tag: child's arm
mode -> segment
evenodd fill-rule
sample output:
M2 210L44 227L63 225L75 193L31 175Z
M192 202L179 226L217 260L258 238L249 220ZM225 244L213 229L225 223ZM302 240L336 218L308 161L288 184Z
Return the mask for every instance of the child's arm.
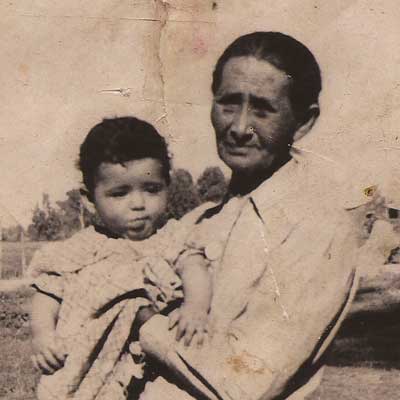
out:
M32 339L34 354L32 360L36 368L47 374L52 374L63 366L66 356L62 345L57 338L55 332L56 322L60 305L57 300L38 291L33 297L32 303L31 320Z
M184 303L179 309L170 314L170 330L178 324L176 337L178 341L183 337L185 346L190 345L192 339L195 334L197 335L197 344L201 345L207 332L208 313L211 305L212 293L211 277L208 268L206 259L200 254L195 254L186 257L178 269L182 281L184 294Z

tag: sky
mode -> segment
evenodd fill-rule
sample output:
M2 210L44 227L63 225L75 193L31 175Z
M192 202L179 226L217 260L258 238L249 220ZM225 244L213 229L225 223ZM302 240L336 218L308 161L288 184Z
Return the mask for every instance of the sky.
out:
M0 6L0 31L2 37L0 87L0 166L2 186L0 192L0 214L4 226L16 222L28 225L34 208L44 192L49 193L52 201L62 199L66 191L80 185L80 175L74 167L80 144L90 128L104 117L134 115L152 122L168 138L175 166L187 168L196 177L207 165L222 165L216 154L212 127L209 116L212 98L210 91L212 70L218 57L231 41L240 35L258 30L277 30L294 36L310 48L320 63L323 77L323 90L321 96L321 116L312 134L300 144L305 150L322 157L344 163L367 184L373 183L389 170L391 174L397 173L399 149L398 139L400 87L399 67L400 61L400 9L396 1L304 0L278 2L267 0L247 0L245 8L241 0L218 0L214 8L209 0L170 0L166 23L162 27L159 21L160 12L155 1L97 0L95 9L90 1L32 1L22 0L18 2L3 2Z

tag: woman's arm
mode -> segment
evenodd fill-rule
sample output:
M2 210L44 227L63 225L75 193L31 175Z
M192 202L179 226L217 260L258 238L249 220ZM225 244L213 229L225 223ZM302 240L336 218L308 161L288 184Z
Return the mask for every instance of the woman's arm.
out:
M32 340L34 353L32 360L36 368L47 374L51 374L63 366L66 355L62 345L57 338L55 333L56 323L60 305L56 299L41 292L36 292L32 300L31 320Z

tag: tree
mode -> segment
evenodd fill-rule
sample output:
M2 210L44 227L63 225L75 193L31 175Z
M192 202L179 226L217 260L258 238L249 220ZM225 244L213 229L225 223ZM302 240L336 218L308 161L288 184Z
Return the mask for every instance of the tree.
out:
M60 238L62 224L60 215L55 208L51 206L50 200L48 194L44 193L42 200L42 209L37 205L33 213L32 222L28 228L28 233L29 237L33 240L56 240Z
M79 230L92 225L97 225L100 223L98 215L92 213L83 206L81 193L79 189L72 189L66 193L66 200L58 201L57 204L60 210L62 221L62 230L64 238L70 237Z
M61 201L56 201L57 207L52 207L48 194L44 193L42 200L42 206L37 205L33 212L32 218L32 222L28 228L28 236L33 240L55 240L68 238L81 229L90 225L99 224L98 216L85 209L81 200L81 192L77 189L71 189L66 194L66 199Z
M224 175L222 171L219 167L207 167L197 180L196 188L201 202L205 202L209 201L216 202L220 202L226 194L227 188L227 182Z
M176 169L171 176L171 182L169 190L168 209L168 217L171 218L180 219L184 215L198 206L200 202L191 174L186 169Z
M2 235L1 240L11 242L16 242L20 240L21 238L23 229L21 225L16 225L12 226L6 227L2 229Z
M62 225L61 218L57 210L52 207L49 207L48 211L47 209L47 214L46 227L44 231L44 238L47 240L56 240L60 238L60 234L62 230Z
M66 194L66 200L58 201L57 204L60 210L61 221L62 225L62 231L64 238L70 237L85 226L84 218L83 217L84 209L81 200L81 195L79 189L71 189Z

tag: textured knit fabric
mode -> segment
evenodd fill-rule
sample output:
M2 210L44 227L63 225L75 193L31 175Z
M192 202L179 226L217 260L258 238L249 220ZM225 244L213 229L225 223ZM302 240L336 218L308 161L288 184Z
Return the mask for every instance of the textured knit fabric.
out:
M160 310L171 301L182 297L181 280L171 268L172 261L177 258L184 247L185 239L190 228L199 216L195 213L181 222L171 221L157 234L145 241L135 242L119 239L111 239L97 232L92 228L86 229L65 241L48 244L38 251L31 263L29 273L34 279L34 288L59 300L61 304L57 322L56 333L62 340L68 354L64 367L49 376L42 376L38 388L38 396L40 400L54 399L61 400L66 399L99 400L111 398L117 400L126 398L126 388L132 378L141 379L143 364L134 361L134 356L129 351L129 338L136 313L140 307L152 304Z

